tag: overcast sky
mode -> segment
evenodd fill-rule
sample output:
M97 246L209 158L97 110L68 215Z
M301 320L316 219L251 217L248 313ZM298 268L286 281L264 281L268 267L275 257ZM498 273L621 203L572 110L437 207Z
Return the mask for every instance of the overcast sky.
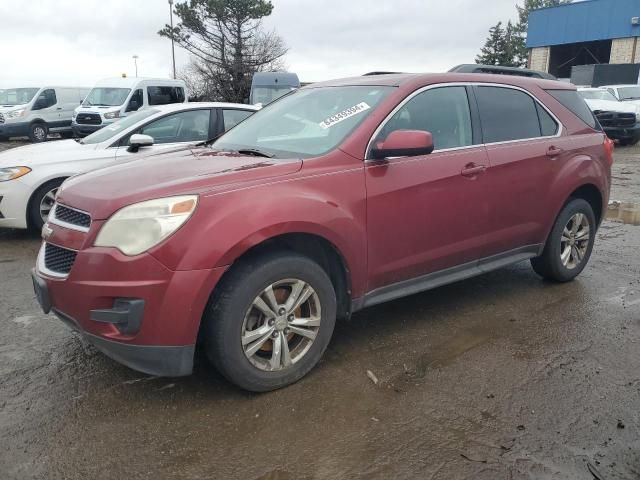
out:
M466 0L273 0L274 14L265 21L265 27L276 30L290 48L285 60L290 70L297 73L302 81L316 81L360 74L374 70L423 72L446 70L459 63L472 63L485 39L489 28L498 21L516 17L515 0L494 0L490 2ZM134 76L133 54L138 55L139 76L171 76L171 56L170 41L156 34L168 21L169 9L167 0L45 0L16 2L0 0L0 13L3 36L0 61L0 87L45 84L91 85L101 78L119 75L124 72ZM176 47L178 69L188 61L188 54Z

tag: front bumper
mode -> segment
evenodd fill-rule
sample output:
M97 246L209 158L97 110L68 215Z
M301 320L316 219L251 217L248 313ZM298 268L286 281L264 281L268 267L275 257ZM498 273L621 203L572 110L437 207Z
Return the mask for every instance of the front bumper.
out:
M27 206L32 193L31 187L21 181L21 178L4 182L0 182L0 228L18 228L22 229L27 228Z
M5 137L9 138L14 137L23 137L29 135L29 128L30 124L27 122L9 122L0 124L0 137Z
M640 140L640 123L636 123L636 125L632 127L623 128L619 127L602 127L608 137L612 139L619 140L627 140L635 142Z
M74 134L79 137L84 137L99 130L108 125L108 123L103 123L99 125L87 124L79 124L73 121L71 125L72 130Z
M38 268L33 271L33 280L36 296L44 311L51 311L109 357L135 370L158 376L183 376L191 373L196 342L202 316L211 292L224 272L225 268L191 271L171 271L149 254L129 258L114 249L92 247L78 252L70 274L65 278L52 277L41 267L43 251L39 255ZM128 305L137 305L137 312L126 311ZM126 319L135 317L136 322L131 323Z

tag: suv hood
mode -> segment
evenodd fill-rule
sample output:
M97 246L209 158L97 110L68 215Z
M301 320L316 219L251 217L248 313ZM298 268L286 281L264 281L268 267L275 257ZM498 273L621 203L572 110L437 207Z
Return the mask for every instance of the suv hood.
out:
M637 106L631 103L606 100L602 100L584 99L592 111L605 111L627 113L638 113L638 109Z
M153 154L134 162L116 165L72 177L65 182L58 193L58 202L89 212L95 220L105 220L116 211L125 206L142 201L170 196L196 193L200 194L232 185L244 184L269 178L293 174L302 168L302 161L298 159L272 159L218 151L207 148L192 147L159 154Z
M96 145L83 145L73 140L59 140L54 141L32 144L10 149L0 153L0 167L26 166L31 167L61 160L78 159L78 152L85 152L96 149Z

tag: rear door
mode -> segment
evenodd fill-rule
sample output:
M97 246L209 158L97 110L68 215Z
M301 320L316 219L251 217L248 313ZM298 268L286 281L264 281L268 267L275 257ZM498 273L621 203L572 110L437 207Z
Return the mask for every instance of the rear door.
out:
M486 145L490 166L487 177L490 187L487 193L489 230L488 245L490 254L496 254L518 249L525 249L530 253L536 251L539 244L544 243L549 214L546 200L555 174L566 159L571 148L570 138L562 135L560 122L539 102L529 93L518 88L506 86L477 85L475 89L482 128L483 141Z
M374 137L372 144L383 140L394 130L427 130L433 135L435 150L429 155L394 158L378 161L367 160L365 164L367 199L369 290L410 279L472 261L485 256L485 238L487 234L488 161L484 147L480 143L476 112L470 108L469 88L460 85L426 88L416 94L395 112Z

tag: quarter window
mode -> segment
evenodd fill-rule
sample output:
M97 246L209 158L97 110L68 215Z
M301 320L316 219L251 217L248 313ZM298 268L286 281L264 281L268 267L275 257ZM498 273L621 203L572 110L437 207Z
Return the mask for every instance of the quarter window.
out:
M491 143L523 139L535 138L543 136L541 126L542 118L539 120L537 104L531 96L521 91L509 88L493 87L485 87L481 86L476 89L479 109L482 126L484 143Z
M140 129L137 133L153 136L155 144L173 143L202 141L207 140L209 136L210 110L193 110L172 114L152 122Z
M540 104L536 103L536 109L537 107L542 136L552 136L556 134L558 130L558 125L554 119L551 116Z
M462 86L432 88L420 93L411 99L397 111L384 127L376 139L376 142L382 141L392 132L398 130L418 130L430 132L433 136L434 146L436 150L468 146L473 144L473 138L471 118L468 98L466 88Z
M183 103L185 99L184 89L182 87L150 86L147 89L149 105L160 105L178 103Z

